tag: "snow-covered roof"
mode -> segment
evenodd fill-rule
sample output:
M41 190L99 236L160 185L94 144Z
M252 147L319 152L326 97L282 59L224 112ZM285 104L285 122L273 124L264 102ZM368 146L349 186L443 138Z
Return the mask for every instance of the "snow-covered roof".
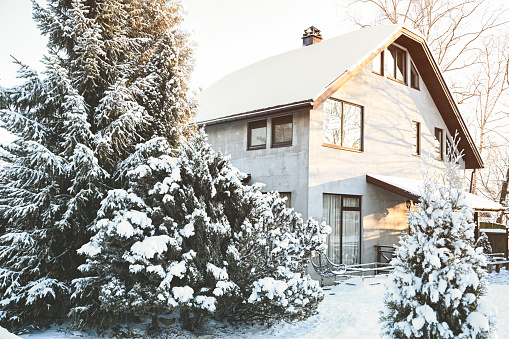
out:
M385 44L401 29L401 25L388 25L382 26L365 28L311 45L265 59L234 72L226 76L200 93L197 97L199 105L198 122L205 122L243 113L290 104L315 100L321 95L343 75L358 66Z
M417 180L391 176L368 174L370 175L366 175L368 182L389 190L393 192L410 198L411 196L420 197L422 187L424 187L424 182L421 180ZM505 207L500 204L485 198L469 193L465 192L465 200L467 205L473 209L479 211L496 211L503 210ZM401 191L409 193L407 195L401 194ZM381 186L378 182L384 183Z

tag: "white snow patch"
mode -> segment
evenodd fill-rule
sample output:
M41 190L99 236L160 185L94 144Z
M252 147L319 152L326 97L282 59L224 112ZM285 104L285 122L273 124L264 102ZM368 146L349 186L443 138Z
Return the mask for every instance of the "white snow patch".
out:
M170 240L170 237L166 235L160 235L158 236L153 236L145 238L141 242L139 241L132 245L131 249L132 253L136 254L145 258L149 259L153 258L155 254L160 254L167 251L167 244Z

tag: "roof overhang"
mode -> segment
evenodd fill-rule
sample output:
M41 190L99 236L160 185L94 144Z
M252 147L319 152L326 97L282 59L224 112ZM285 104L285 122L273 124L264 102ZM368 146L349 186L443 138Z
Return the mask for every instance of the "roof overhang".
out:
M199 127L209 126L219 124L240 120L242 120L271 115L278 114L282 114L299 110L307 109L309 110L313 108L313 101L310 99L302 101L279 106L256 110L249 112L242 113L209 120L201 121L197 123Z
M416 203L420 202L421 190L424 185L424 181L397 177L378 175L372 175L366 174L366 180L367 182L390 192L398 195L410 200L412 200ZM465 200L467 205L476 211L500 211L506 208L500 204L479 196L465 192Z

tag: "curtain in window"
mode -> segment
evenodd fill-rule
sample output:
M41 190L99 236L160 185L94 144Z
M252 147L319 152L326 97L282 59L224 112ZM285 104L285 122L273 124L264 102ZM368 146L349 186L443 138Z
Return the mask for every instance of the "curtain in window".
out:
M358 264L360 263L360 211L343 211L342 234L343 234L342 241L342 263L347 265Z
M330 260L335 263L340 263L341 259L341 243L340 245L341 237L341 196L337 195L327 194L323 194L323 221L327 224L332 228L332 232L328 237L328 252L327 254Z

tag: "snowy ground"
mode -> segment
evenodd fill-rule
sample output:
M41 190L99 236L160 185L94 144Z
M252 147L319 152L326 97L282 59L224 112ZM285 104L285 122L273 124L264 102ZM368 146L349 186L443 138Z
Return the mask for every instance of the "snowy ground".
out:
M251 327L239 327L217 322L211 321L199 332L194 334L184 331L176 324L166 327L165 334L159 338L197 338L201 336L212 335L214 339L251 338L257 339L274 337L281 338L343 338L354 339L379 338L380 328L378 321L379 312L382 308L386 278L377 278L361 282L360 280L352 281L348 284L343 283L325 291L326 297L319 307L319 314L305 321L292 324L282 324L269 328L259 326ZM505 321L505 316L509 310L509 272L504 269L499 274L495 273L488 275L489 284L487 295L483 297L487 302L491 303L499 321L498 328L498 338L509 338L509 322ZM108 335L109 331L100 336L94 333L85 333L76 331L68 332L62 327L60 328L53 328L43 332L21 335L22 338L40 339L45 338L101 338ZM139 326L129 330L142 337L144 331L143 326Z

